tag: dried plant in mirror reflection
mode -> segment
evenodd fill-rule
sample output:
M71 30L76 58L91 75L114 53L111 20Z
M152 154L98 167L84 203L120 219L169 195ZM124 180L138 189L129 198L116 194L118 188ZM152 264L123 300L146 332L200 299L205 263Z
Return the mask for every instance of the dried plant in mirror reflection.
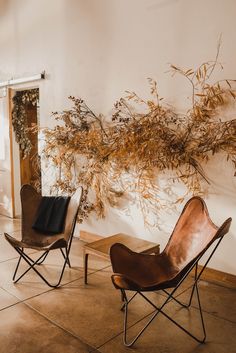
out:
M20 152L23 158L26 158L30 153L32 145L28 132L29 129L26 110L27 106L37 106L37 102L39 101L39 89L32 89L26 90L16 91L14 97L13 95L12 124L16 141L19 145Z
M209 182L204 172L203 166L212 155L221 152L225 153L229 161L236 166L236 119L228 121L222 121L219 117L219 109L231 103L235 96L232 86L235 80L224 80L209 84L213 71L220 65L215 61L203 64L195 70L190 69L184 70L173 65L170 70L174 74L180 74L190 83L191 91L191 108L183 115L165 103L159 94L155 80L149 79L151 98L147 100L141 98L134 92L126 92L126 96L115 103L113 116L104 120L103 115L96 115L81 98L69 97L73 104L72 108L63 112L52 114L60 123L52 129L44 129L46 143L44 154L52 163L60 169L60 174L54 187L65 192L72 192L80 185L84 185L85 193L80 218L81 222L93 209L101 218L105 215L107 205L118 206L120 198L129 195L133 195L133 201L138 204L148 223L148 211L158 212L163 207L170 207L175 204L168 202L169 195L173 202L173 182L178 181L184 183L189 194L202 194L202 185ZM172 176L164 188L160 186L158 177L169 170ZM176 202L181 202L183 198L176 198Z

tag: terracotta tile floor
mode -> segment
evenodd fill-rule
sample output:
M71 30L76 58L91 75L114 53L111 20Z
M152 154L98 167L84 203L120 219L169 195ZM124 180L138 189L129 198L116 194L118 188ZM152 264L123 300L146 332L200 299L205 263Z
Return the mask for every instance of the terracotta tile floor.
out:
M120 294L113 287L110 279L111 269L108 262L92 256L89 261L89 270L88 285L83 284L83 260L82 256L83 244L79 239L75 238L72 246L71 257L72 269L66 269L62 287L58 289L52 289L48 287L30 271L17 285L12 283L13 270L17 260L17 255L4 238L3 231L19 233L21 221L0 217L0 353L80 353L93 352L114 353L127 352L156 353L236 353L236 291L222 286L215 285L202 281L200 285L201 294L207 331L207 342L201 346L161 316L155 320L133 348L129 349L123 346L122 339L123 314L120 310ZM135 308L130 312L129 335L134 334L152 312L151 308L138 297ZM193 319L199 314L194 301L191 314L185 310L180 310L172 301L167 310L187 327L192 328L197 332L199 328L199 318ZM47 266L41 266L41 270L48 274L49 269L53 279L58 273L58 264L61 260L61 254L55 251L46 260ZM188 282L180 296L183 300L188 297ZM165 298L155 293L149 293L159 303Z

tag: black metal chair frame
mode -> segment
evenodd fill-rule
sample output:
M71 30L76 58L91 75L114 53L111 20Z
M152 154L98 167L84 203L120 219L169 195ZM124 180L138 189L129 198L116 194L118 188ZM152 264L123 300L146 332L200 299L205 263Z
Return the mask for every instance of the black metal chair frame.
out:
M20 256L17 262L13 277L14 284L16 283L32 269L49 287L55 288L60 285L67 264L71 268L69 257L70 252L75 228L83 191L82 187L78 188L78 189L71 198L67 211L63 233L57 234L50 236L36 232L34 230L31 225L34 219L41 200L41 195L30 185L25 184L21 188L22 216L22 229L21 234L22 238L20 241L5 232L5 238ZM58 281L54 284L49 282L48 280L36 267L44 262L50 251L59 249L64 259L62 267L60 271ZM35 261L27 252L26 254L25 249L29 249L42 252L41 254ZM28 268L17 277L18 270L22 259L28 264ZM32 207L28 213L28 207Z
M15 246L14 248L20 256L17 263L14 273L13 278L14 283L16 283L27 273L32 269L47 285L53 288L57 288L60 284L65 270L66 264L71 268L70 260L69 259L69 255L73 238L74 231L76 223L76 219L77 215L76 215L73 221L72 229L70 238L66 247L65 248L65 252L64 254L63 248L59 248L63 256L64 260L64 261L61 272L59 276L59 280L56 284L52 284L37 270L35 266L37 265L41 265L44 261L49 253L52 249L47 250L42 253L38 258L38 259L34 261L31 257L24 252L24 248L22 248ZM15 278L17 274L20 263L22 258L24 259L29 266L16 280Z
M183 331L198 342L200 343L204 343L206 339L206 332L201 305L199 291L198 287L198 283L202 274L210 260L223 238L222 236L220 239L218 239L216 244L204 265L198 273L198 263L201 258L204 255L205 251L198 256L191 265L185 274L181 279L177 285L172 289L170 293L164 289L160 289L168 295L166 299L162 305L158 307L148 298L144 295L142 291L137 291L128 299L126 292L127 291L121 288L121 296L124 302L121 308L122 311L125 310L124 317L124 324L123 341L125 346L130 347L134 344L159 313L163 314L163 315ZM173 300L183 307L188 308L191 306L193 295L196 290L198 305L201 321L203 337L199 338L191 332L181 325L171 317L162 310L171 300ZM144 326L132 340L128 342L127 335L128 326L127 328L128 316L128 307L137 294L138 294L152 306L155 310L151 317L148 321ZM173 296L177 290L187 277L194 268L195 268L194 282L192 288L189 301L186 305Z

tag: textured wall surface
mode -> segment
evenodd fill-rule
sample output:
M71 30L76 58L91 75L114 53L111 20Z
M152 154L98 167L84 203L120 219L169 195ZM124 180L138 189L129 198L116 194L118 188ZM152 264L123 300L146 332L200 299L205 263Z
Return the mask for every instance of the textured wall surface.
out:
M167 73L170 63L186 68L193 68L215 57L218 38L222 33L222 45L219 59L224 65L224 70L215 75L213 79L236 78L236 43L234 39L236 4L235 0L85 0L4 0L0 0L0 80L27 76L46 70L46 80L39 83L40 93L40 126L53 126L54 122L50 116L52 111L64 110L69 104L67 97L71 95L82 97L94 111L109 114L113 104L127 89L134 90L142 96L147 97L149 92L146 77L152 77L158 81L160 95L166 98L168 102L184 109L189 105L186 98L190 93L190 88L182 78L173 78ZM236 182L232 166L227 163L224 156L215 156L205 170L211 182L206 201L213 221L219 225L226 217L233 216L233 222L230 233L222 244L211 263L211 267L230 273L236 273L235 257L236 233ZM92 218L80 228L106 235L122 231L159 242L163 247L182 207L173 213L167 214L163 212L161 216L162 233L156 228L145 228L139 210L133 205L129 212L118 210L110 210L108 217L102 221ZM229 118L235 117L235 110L227 113ZM33 87L33 84L20 87ZM45 178L44 183L49 183Z

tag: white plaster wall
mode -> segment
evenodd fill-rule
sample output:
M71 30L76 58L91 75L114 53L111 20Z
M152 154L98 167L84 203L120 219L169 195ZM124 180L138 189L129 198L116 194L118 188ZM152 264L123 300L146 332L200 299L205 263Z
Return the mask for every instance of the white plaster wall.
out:
M72 95L83 97L91 108L98 112L109 113L115 100L121 96L126 89L134 90L141 95L148 96L147 76L158 80L161 96L168 98L169 102L184 107L183 97L189 94L188 88L182 79L172 78L167 72L168 62L188 68L195 67L204 61L214 59L218 37L222 34L222 45L219 60L224 63L224 72L220 72L215 78L236 78L236 43L234 38L236 26L235 18L236 8L236 0L59 0L0 0L0 80L16 77L26 76L46 70L47 75L46 80L39 83L40 91L40 120L42 126L53 126L54 121L50 116L50 112L66 108L68 104L67 96ZM210 194L206 199L213 221L219 225L226 217L233 216L233 223L231 229L211 263L211 267L230 273L236 273L235 253L236 243L236 183L233 169L221 156L214 159L205 170L212 180ZM112 210L105 221L99 221L94 218L90 219L82 228L106 235L116 232L124 232L160 242L163 247L178 216L178 212L168 215L162 214L163 228L166 233L159 233L157 228L149 229L145 228L138 210L132 209L130 217L120 211Z

